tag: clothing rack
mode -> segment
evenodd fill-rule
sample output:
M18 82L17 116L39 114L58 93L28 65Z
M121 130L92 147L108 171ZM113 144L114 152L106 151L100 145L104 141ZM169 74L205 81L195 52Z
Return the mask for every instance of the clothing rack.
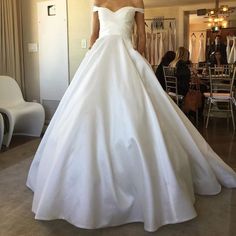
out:
M198 33L202 32L206 32L206 30L197 30L191 31L190 29L190 32L195 33L200 32Z
M153 18L149 18L144 20L147 21L152 21L158 19L165 21L166 20L167 21L176 20L176 18L164 18L157 17Z
M158 24L162 23L160 24L164 24L169 23L171 28L171 24L175 24L176 26L176 18L166 18L158 17L155 17L151 18L147 18L143 20L145 20L145 24L148 28L149 27L148 23L146 23L151 21L151 24L157 22L161 22ZM158 29L160 26L160 28L164 28L164 26L159 25Z
M170 18L158 17L159 16L151 18L146 18L145 21L145 25L148 27L146 31L146 41L145 56L147 60L152 66L152 67L156 69L157 65L159 65L163 56L164 56L167 51L172 50L170 51L175 51L176 49L176 18Z

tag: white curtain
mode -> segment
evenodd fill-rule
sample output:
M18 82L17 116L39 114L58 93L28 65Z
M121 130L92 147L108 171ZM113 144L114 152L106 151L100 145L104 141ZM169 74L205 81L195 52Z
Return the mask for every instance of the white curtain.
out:
M7 75L13 77L17 82L21 88L24 95L24 83L23 60L23 54L22 33L21 0L0 0L0 75Z

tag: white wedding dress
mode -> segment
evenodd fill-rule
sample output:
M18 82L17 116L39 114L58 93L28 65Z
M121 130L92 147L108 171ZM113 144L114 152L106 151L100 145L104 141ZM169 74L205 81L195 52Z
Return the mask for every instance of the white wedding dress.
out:
M144 58L132 47L131 36L136 12L143 12L142 8L124 7L114 12L104 7L94 7L94 11L98 11L100 22L100 36L91 49L86 55L59 106L43 138L32 163L26 185L34 191L33 210L36 219L46 220L63 219L78 227L91 229L119 225L131 222L144 222L144 228L148 231L154 231L164 224L176 223L194 218L196 214L194 207L194 193L211 195L219 193L222 185L228 187L236 187L236 173L218 157L191 123L160 86L150 66Z

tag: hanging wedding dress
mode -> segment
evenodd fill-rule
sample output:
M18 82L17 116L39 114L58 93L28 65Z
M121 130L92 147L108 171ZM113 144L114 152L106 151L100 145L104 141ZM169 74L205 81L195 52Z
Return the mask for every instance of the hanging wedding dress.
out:
M234 57L233 62L234 64L236 61L236 38L234 35L233 39L233 43L234 55L233 59Z
M198 62L204 62L205 60L205 45L204 47L205 43L205 38L203 34L201 34L199 40L199 49L198 58Z
M228 187L236 187L236 173L222 161L210 147L191 123L175 104L166 94L158 82L149 64L132 46L131 38L135 12L143 13L143 9L131 7L124 7L114 12L104 7L94 7L94 11L98 11L100 22L100 36L91 49L86 55L62 100L42 140L31 165L26 185L34 191L33 210L36 219L48 220L57 219L64 219L76 226L91 229L119 225L131 222L144 222L144 226L147 231L154 231L164 224L176 223L194 218L196 214L194 207L194 193L211 195L219 193L222 185Z
M156 33L155 48L155 65L159 65L159 49L158 51L159 47L159 43L160 39L159 33Z
M151 33L147 32L146 35L146 43L145 56L148 62L151 64Z
M226 49L227 61L229 64L234 62L230 62L231 58L230 60L231 45L230 44L233 39L233 37L231 36L227 36L227 44Z
M165 53L164 44L164 40L165 40L164 36L164 32L160 32L160 36L159 41L160 39L159 44L159 63L158 63L159 65Z
M173 37L174 39L174 31L172 27L171 22L169 23L168 36L168 50L173 51L175 51L174 46Z
M195 62L195 57L196 43L196 37L194 33L191 35L190 42L190 60L193 62Z
M229 56L228 63L232 64L233 63L236 61L236 37L233 37L233 42Z
M150 63L152 66L155 65L155 38L156 40L155 35L152 30L151 37L151 63Z

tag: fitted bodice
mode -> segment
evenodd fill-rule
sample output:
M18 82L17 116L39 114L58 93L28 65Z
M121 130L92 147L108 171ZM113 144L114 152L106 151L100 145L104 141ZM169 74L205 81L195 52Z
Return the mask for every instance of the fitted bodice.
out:
M131 40L132 32L133 32L134 20L135 12L137 12L144 13L144 9L140 8L130 7L132 6L123 7L119 9L116 11L112 11L109 9L104 7L100 7L94 6L93 11L98 13L99 18L100 26L99 38L110 35L121 35L123 38Z

